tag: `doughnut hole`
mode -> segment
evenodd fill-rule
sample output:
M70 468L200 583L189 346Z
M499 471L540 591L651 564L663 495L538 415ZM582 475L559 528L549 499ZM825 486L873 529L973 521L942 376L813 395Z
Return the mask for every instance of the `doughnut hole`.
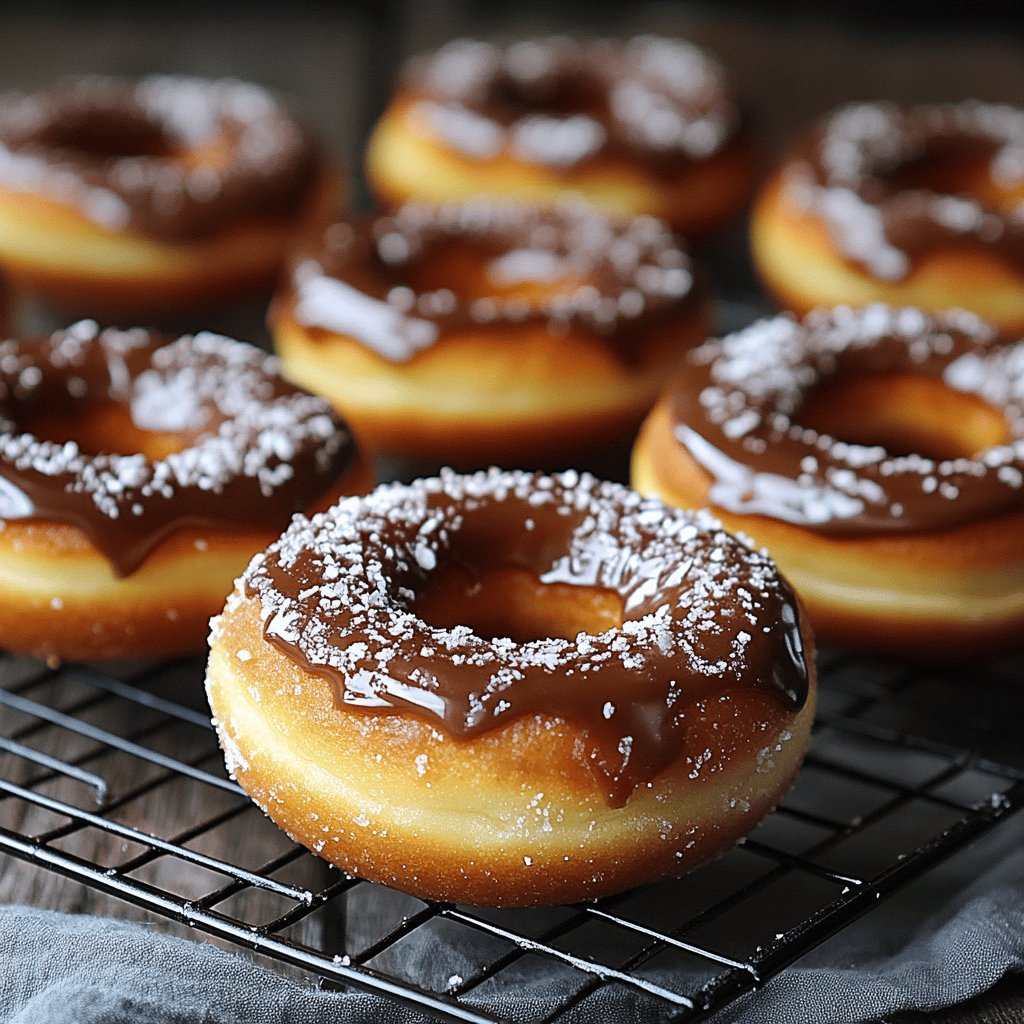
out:
M85 113L73 113L51 124L40 135L38 144L51 150L66 150L82 158L99 163L115 158L124 157L164 158L174 155L177 147L169 134L159 125L144 117L125 118L123 111L93 109Z
M426 590L417 597L412 609L431 626L449 629L460 624L468 626L479 636L488 639L507 637L518 643L549 638L575 639L579 633L594 635L622 626L623 602L619 594L608 589L563 583L545 583L532 573L516 567L503 567L476 574L457 566L446 566L435 574Z
M894 172L883 177L894 190L930 192L941 195L974 197L986 206L1011 214L1024 197L1024 185L1007 185L994 179L991 169L994 147L979 140L977 144L965 151L962 145L930 145L920 157L901 166Z
M58 443L73 441L87 455L126 455L143 454L148 460L156 461L183 450L195 440L184 432L147 430L139 426L133 418L130 408L126 404L110 401L85 403L77 403L59 410L34 410L23 416L16 416L19 428L42 440Z
M188 149L182 149L174 154L175 162L180 166L187 169L206 168L216 171L223 170L229 167L234 154L234 147L231 139L225 136L219 136L204 144Z
M947 195L974 193L992 180L987 170L991 155L984 159L979 159L980 149L973 148L965 153L962 146L943 147L933 144L917 159L904 162L891 172L882 176L884 181L893 188L900 191L926 191Z
M849 443L882 446L892 455L917 454L937 461L975 457L980 451L1012 441L1005 415L979 397L952 389L938 379L904 374L885 374L857 377L825 384L809 394L798 415L802 425Z
M560 117L582 114L600 118L607 115L607 104L600 101L600 82L593 76L563 67L558 67L537 78L518 78L507 75L497 76L487 91L487 105L495 107L500 112L499 117L503 122L511 123L521 118L538 114Z
M570 273L569 265L561 255L547 250L522 248L509 251L504 245L472 245L440 242L432 246L429 258L414 259L404 269L405 275L403 283L418 293L447 289L469 301L492 298L519 298L537 307L557 294L567 294L588 282L581 275Z

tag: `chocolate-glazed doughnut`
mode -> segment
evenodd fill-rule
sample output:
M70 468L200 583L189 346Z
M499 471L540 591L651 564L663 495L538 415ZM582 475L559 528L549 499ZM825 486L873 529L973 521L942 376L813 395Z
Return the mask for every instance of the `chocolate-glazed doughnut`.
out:
M301 391L281 379L274 359L248 345L208 333L168 342L142 330L102 331L85 320L45 339L0 341L0 571L5 582L0 600L1 643L8 649L63 659L180 653L200 648L209 616L220 607L231 582L250 557L278 533L292 515L369 484L345 425L324 401Z
M975 649L979 643L1018 642L1024 611L1024 341L1007 342L975 315L958 310L933 317L915 309L873 305L857 311L844 307L812 313L802 320L781 316L696 349L645 424L634 451L633 482L638 489L684 507L711 507L729 528L743 531L767 547L796 587L821 635L859 646L930 651Z
M96 77L73 80L45 92L0 94L0 261L18 286L43 295L61 307L92 315L129 315L178 312L271 287L297 229L330 218L336 206L337 177L303 129L265 89L247 83L155 75L134 82Z
M813 130L784 161L758 200L752 227L753 253L759 274L785 307L803 313L815 306L883 301L938 312L953 306L972 310L1011 334L1024 333L1024 109L967 100L962 103L901 108L888 104L858 104L836 111Z
M695 282L690 260L664 224L648 217L611 221L580 202L563 202L550 211L507 201L479 200L439 207L410 203L389 214L353 224L336 224L295 260L288 284L273 304L271 323L285 372L300 385L331 398L367 448L470 467L485 463L550 465L559 459L598 451L634 431L683 351L700 340L709 318L709 305Z
M785 792L807 746L814 702L813 644L799 606L771 561L727 534L709 516L679 512L624 488L575 473L547 476L493 470L384 486L362 499L348 499L311 520L296 519L280 540L254 559L212 629L207 688L229 770L262 808L294 838L345 870L427 897L496 906L570 902L686 871L749 831Z
M389 108L372 135L367 156L368 176L380 200L392 206L413 198L431 202L461 201L479 195L506 196L546 205L570 191L617 215L647 214L659 217L688 239L702 238L736 213L745 201L752 170L752 158L740 115L722 68L698 48L684 41L645 36L626 40L550 38L524 41L505 46L459 39L410 63Z

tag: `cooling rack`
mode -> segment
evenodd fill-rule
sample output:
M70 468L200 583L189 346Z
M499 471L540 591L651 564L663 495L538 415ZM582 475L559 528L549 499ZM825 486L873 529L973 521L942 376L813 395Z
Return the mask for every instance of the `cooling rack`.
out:
M640 1020L693 1022L753 988L966 843L995 826L1024 803L1024 772L933 740L905 735L894 710L923 693L932 711L963 684L949 673L828 652L821 660L821 711L806 766L785 802L729 854L683 878L568 908L504 911L425 902L331 869L272 827L224 774L215 739L200 699L201 663L50 668L36 661L0 656L0 851L311 973L328 983L372 991L449 1021L521 1020L517 1007L529 1006L530 1018L553 1022L610 995L626 1000ZM990 670L1019 677L1019 664Z

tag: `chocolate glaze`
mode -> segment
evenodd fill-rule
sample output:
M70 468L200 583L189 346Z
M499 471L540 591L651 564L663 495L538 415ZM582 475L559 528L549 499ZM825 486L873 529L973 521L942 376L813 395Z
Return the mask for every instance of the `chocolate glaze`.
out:
M471 158L487 159L507 150L520 159L566 170L611 156L639 159L657 173L671 174L682 166L711 158L736 137L741 121L722 68L694 45L682 41L645 36L623 41L598 39L582 41L559 37L518 42L505 47L465 40L451 42L439 51L411 62L402 86L418 103L416 114L449 145Z
M711 476L709 503L733 513L768 516L837 536L941 530L1023 508L1024 498L1024 341L1006 343L974 315L957 310L934 318L919 311L875 305L854 311L845 307L812 313L801 322L782 315L692 351L670 398L676 439ZM894 455L877 445L851 444L800 425L800 409L816 388L847 376L901 373L931 377L952 389L977 396L1005 415L1009 442L965 458L935 460L918 455Z
M0 188L42 194L73 206L102 227L174 242L205 238L243 220L294 217L310 197L320 170L320 158L309 136L269 94L258 86L229 80L213 81L171 76L152 76L135 82L89 77L34 94L11 93L0 96Z
M797 204L821 217L844 257L881 280L903 280L922 256L941 250L981 249L1024 271L1024 209L1006 193L1024 183L1024 109L969 101L956 105L935 105L902 109L884 104L862 104L841 109L814 130L784 167L782 185Z
M647 330L694 305L699 299L689 258L663 223L645 216L615 222L577 202L567 201L548 211L515 202L483 199L437 207L409 202L390 215L328 227L316 248L297 259L284 301L297 321L307 329L350 336L391 361L406 361L438 341L447 332L493 326L497 340L502 328L542 322L556 335L577 324L598 336L628 361ZM512 292L517 285L555 287L564 279L567 285L557 293L530 298ZM430 268L443 286L417 290L416 281ZM466 264L478 269L483 291L477 295L467 283ZM436 272L449 265L451 273Z
M168 343L141 330L100 332L93 322L83 321L44 340L0 342L0 522L63 522L81 529L121 577L132 574L162 540L183 527L275 532L285 526L290 516L323 498L355 459L352 438L325 401L301 391L280 378L275 360L249 345L206 333ZM141 455L83 453L75 442L43 441L19 429L19 421L58 410L75 410L88 417L91 406L113 403L124 406L139 429L179 438L181 449L154 462Z
M563 719L581 732L576 755L596 775L613 807L623 805L633 791L679 758L692 706L752 688L772 693L782 707L795 711L805 703L810 679L793 595L767 556L749 550L706 515L681 512L617 486L571 472L554 477L493 470L464 477L449 472L411 485L386 485L365 498L345 500L323 515L295 520L280 540L250 565L241 583L260 602L266 639L284 654L331 684L338 705L375 711L413 712L459 739L474 737L523 717L539 714ZM515 567L544 582L609 589L623 600L623 625L603 633L517 643L507 638L484 639L465 626L435 628L416 615L416 602L436 574L450 565L478 578L492 569Z

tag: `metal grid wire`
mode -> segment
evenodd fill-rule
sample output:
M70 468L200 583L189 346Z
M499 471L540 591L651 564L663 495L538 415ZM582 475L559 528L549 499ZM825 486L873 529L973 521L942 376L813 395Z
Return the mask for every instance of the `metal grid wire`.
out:
M822 658L822 710L806 765L785 802L730 853L683 878L573 907L501 911L427 902L342 874L293 844L265 820L224 772L198 685L203 668L194 662L125 667L115 672L74 665L53 670L33 661L0 655L0 850L337 983L377 992L453 1021L494 1021L487 1009L542 977L543 1020L554 1021L611 985L627 990L644 1019L692 1022L769 978L829 935L1018 808L1024 801L1024 773L934 742L913 740L884 722L898 695L937 682L922 671L832 654Z

